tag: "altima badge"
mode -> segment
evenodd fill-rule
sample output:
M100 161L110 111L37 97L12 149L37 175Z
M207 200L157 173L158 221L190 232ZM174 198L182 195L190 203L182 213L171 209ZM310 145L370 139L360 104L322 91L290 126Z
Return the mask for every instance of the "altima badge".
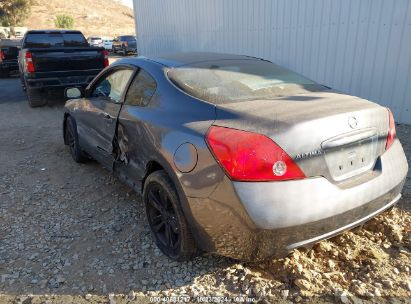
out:
M324 154L324 151L320 149L318 150L317 150L309 152L298 154L296 155L294 159L296 160L309 158L310 157L319 156Z
M349 126L353 129L356 129L358 126L358 121L356 117L353 116L349 118L348 122Z

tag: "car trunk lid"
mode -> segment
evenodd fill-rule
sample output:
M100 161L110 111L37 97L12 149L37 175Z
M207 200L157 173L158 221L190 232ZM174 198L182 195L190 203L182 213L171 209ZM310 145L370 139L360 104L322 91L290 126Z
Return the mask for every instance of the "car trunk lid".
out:
M269 137L277 143L298 165L307 177L322 176L336 183L348 180L374 168L379 156L384 152L388 128L388 113L387 109L366 100L332 91L326 91L279 98L274 100L256 100L236 102L217 106L217 125L260 133Z

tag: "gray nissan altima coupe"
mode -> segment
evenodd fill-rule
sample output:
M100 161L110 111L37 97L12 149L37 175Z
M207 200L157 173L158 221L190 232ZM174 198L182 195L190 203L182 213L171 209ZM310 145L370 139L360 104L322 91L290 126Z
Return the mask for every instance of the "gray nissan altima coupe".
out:
M157 246L169 257L179 261L188 259L203 251L245 260L258 260L286 255L291 249L307 246L357 226L389 208L399 200L409 166L402 147L396 136L394 119L389 109L363 99L338 92L265 60L246 56L205 53L182 53L161 57L139 57L123 59L104 69L82 93L76 88L67 88L64 121L64 140L76 162L93 158L142 195L148 221Z

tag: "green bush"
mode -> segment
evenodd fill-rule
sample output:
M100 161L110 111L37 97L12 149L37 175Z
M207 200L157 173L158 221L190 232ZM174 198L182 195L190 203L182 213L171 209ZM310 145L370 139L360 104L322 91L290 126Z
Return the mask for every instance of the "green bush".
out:
M55 23L56 28L69 29L73 28L74 24L74 21L73 17L69 15L62 14L56 16Z

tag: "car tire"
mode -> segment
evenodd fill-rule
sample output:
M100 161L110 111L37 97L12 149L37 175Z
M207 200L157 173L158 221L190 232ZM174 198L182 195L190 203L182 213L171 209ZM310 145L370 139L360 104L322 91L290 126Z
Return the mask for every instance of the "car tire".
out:
M27 96L30 107L34 108L43 106L47 104L47 102L41 93L41 92L36 91L32 90L26 88Z
M76 123L74 119L70 116L68 116L65 122L65 126L64 130L65 130L64 136L65 144L69 146L70 152L71 155L74 161L78 163L82 163L86 161L87 159L86 155L85 154L82 150L79 144L77 129Z
M161 251L168 257L176 261L186 261L191 259L196 256L199 252L196 245L182 210L176 189L170 178L164 170L154 172L148 176L144 184L143 197L146 210L147 219L156 244Z
M25 93L27 89L26 90L26 86L24 78L20 73L19 77L20 75L20 78L22 89Z

